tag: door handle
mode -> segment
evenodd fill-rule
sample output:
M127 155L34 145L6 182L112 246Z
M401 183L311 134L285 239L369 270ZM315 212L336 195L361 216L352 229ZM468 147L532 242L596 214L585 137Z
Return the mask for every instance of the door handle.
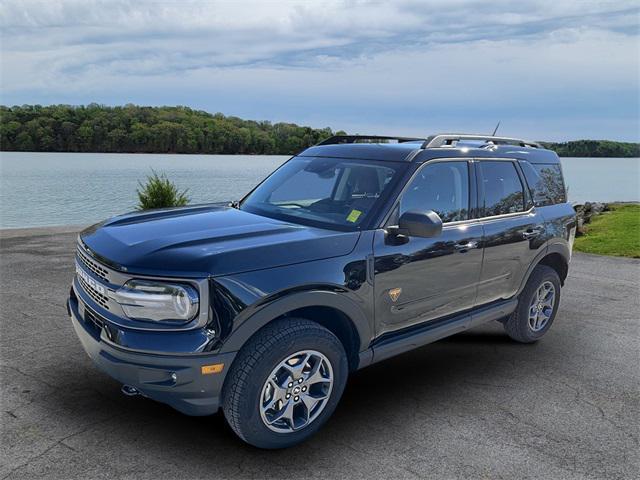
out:
M528 229L522 233L523 238L526 239L532 239L538 236L542 233L542 229L540 228L530 228Z
M455 243L454 248L462 253L466 252L466 251L471 249L478 248L478 242L476 241L470 241L466 243Z

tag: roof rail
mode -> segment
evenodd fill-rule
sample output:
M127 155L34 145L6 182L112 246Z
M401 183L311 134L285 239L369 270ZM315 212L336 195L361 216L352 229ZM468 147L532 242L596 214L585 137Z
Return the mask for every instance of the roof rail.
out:
M520 139L505 137L501 137L489 135L461 134L437 134L439 135L430 136L425 142L424 148L436 148L454 146L457 142L467 140L482 140L489 144L500 144L515 145L523 147L542 148L541 144Z
M376 140L388 141L389 140L394 140L398 143L412 142L419 141L426 142L425 138L402 137L394 136L382 136L360 135L335 135L317 144L318 146L351 143L358 143L361 141L365 141L361 143L377 143Z

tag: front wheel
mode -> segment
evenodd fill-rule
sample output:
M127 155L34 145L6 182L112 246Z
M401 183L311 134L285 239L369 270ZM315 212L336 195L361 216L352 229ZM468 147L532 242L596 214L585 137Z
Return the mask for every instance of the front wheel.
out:
M284 448L300 443L317 431L332 414L343 392L348 374L348 366L345 351L339 339L324 327L305 319L287 318L273 322L257 333L243 348L232 366L223 391L223 410L228 423L237 435L249 444L262 448Z
M507 319L504 325L506 332L512 339L522 343L532 343L541 338L550 328L554 320L559 306L561 285L559 276L555 270L545 265L538 265L532 272L526 285L519 297L517 308Z

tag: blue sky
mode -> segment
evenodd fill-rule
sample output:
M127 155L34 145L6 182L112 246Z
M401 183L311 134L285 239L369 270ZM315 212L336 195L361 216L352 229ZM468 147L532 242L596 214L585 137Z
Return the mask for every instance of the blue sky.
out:
M640 10L637 1L532 1L357 1L128 1L62 0L56 1L4 0L0 5L1 48L0 103L7 105L29 103L185 105L198 109L254 119L291 122L371 134L425 135L443 131L490 132L499 119L503 122L499 133L545 140L593 138L640 141Z

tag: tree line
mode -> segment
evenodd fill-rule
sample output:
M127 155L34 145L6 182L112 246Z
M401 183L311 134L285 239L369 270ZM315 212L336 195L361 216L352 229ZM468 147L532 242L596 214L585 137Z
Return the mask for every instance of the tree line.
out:
M112 107L95 104L84 106L54 105L49 106L29 105L10 107L0 106L0 149L4 151L92 152L129 153L192 153L215 154L293 154L335 134L330 128L319 129L287 123L245 120L219 113L213 114L184 107L147 107L131 105Z
M261 154L294 154L334 134L344 134L343 130L334 133L329 127L320 129L288 123L246 120L217 113L213 114L185 107L149 107L130 105L112 107L94 104L83 106L55 105L48 106L28 105L9 107L0 105L0 149L4 151L83 152L140 153ZM561 143L543 143L547 147L553 149L561 156L586 157L640 157L640 144L598 140L580 140Z
M640 157L640 143L622 142L603 140L579 140L559 143L542 142L545 147L553 150L561 157Z

